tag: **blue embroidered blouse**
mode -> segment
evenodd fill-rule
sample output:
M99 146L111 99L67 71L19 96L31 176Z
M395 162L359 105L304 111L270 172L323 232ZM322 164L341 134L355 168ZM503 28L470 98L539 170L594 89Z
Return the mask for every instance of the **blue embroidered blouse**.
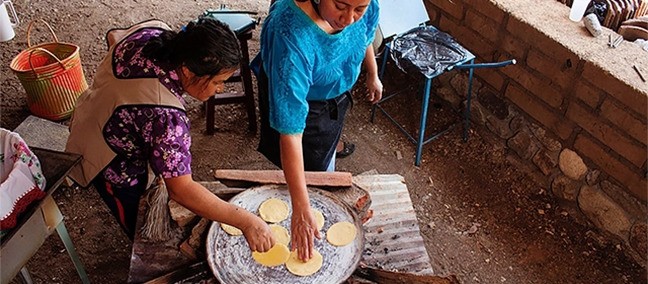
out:
M328 34L314 23L312 19L297 6L293 0L279 0L271 7L270 12L263 25L261 36L261 49L260 53L264 70L268 76L269 96L270 126L283 134L298 134L304 132L308 110L308 101L317 100L325 100L337 97L344 92L350 90L358 78L367 47L372 43L378 22L379 9L377 0L371 0L364 15L357 21L336 34Z

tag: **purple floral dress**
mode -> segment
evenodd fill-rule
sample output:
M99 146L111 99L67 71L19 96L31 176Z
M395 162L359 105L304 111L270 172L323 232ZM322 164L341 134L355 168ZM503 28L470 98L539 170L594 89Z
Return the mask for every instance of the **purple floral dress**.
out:
M185 112L177 108L141 105L134 106L123 106L116 109L104 128L103 134L106 141L111 148L117 155L102 173L105 180L116 187L123 188L136 187L141 188L147 182L147 166L149 165L155 174L164 178L168 178L191 174L191 155L190 151L191 141L189 130L190 122ZM116 45L113 60L113 71L115 76L121 79L138 78L157 78L167 88L184 104L182 96L184 92L175 70L144 57L140 51L148 40L159 35L162 31L160 29L146 28L132 34Z

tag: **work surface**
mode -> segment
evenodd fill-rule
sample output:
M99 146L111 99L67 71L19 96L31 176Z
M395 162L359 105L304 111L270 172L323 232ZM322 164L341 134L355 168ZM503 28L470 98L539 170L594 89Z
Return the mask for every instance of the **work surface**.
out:
M370 221L364 224L365 234L365 246L361 261L363 265L390 270L423 274L432 274L432 270L429 257L426 251L412 204L404 179L399 175L360 175L352 177L354 184L369 192L372 202L370 209L374 212L373 217ZM128 282L132 283L145 282L158 278L157 283L177 282L184 277L193 277L202 276L204 280L213 279L211 271L204 272L209 269L204 263L199 263L205 259L193 259L181 253L177 246L190 235L192 226L187 226L183 228L177 228L172 239L163 243L157 243L146 241L138 234L133 245L133 252L129 274ZM176 279L162 276L175 271ZM345 195L344 191L337 191L333 194ZM141 206L140 213L144 211L145 206ZM141 226L140 219L137 226Z
M69 242L69 249L74 261L79 261L63 224L63 216L52 198L52 194L59 186L72 167L80 161L80 155L53 151L32 147L32 152L38 157L43 174L46 180L46 195L43 199L31 204L19 217L17 225L2 237L0 246L2 283L9 282L36 252L44 242L47 237L56 229L59 233L64 232L61 238Z

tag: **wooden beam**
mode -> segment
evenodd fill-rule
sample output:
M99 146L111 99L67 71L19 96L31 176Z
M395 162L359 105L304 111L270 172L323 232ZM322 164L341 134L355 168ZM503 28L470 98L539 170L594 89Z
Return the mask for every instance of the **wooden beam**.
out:
M214 175L217 179L232 180L246 181L265 184L287 184L282 170L226 170L220 169L222 170L216 170ZM309 172L308 170L305 174L306 184L312 186L346 187L352 186L352 175L348 172Z

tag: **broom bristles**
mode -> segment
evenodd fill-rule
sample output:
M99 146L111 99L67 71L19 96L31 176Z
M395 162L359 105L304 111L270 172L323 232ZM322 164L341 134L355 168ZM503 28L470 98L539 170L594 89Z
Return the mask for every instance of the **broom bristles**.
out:
M171 238L172 234L170 211L168 205L169 197L167 189L163 179L159 178L156 178L155 185L149 189L147 196L148 210L146 213L144 226L142 228L142 236L147 239L155 241L165 241Z

